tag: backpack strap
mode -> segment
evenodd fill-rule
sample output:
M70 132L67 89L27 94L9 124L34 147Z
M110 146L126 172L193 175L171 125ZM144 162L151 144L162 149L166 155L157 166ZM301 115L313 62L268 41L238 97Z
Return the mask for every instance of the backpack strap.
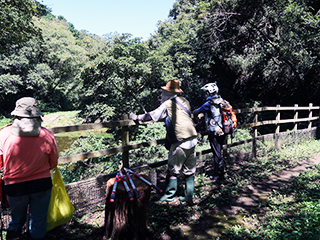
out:
M182 105L176 98L172 99L174 101L189 115L190 117L191 115L191 114L187 109L187 108Z

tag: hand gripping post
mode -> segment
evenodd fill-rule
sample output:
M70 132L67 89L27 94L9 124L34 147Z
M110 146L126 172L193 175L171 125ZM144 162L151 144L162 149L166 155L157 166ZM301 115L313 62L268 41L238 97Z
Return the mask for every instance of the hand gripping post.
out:
M124 176L123 175L121 170L119 170L119 174L127 191L129 196L130 201L133 201L134 199L132 194L128 186Z
M139 197L139 193L136 188L132 179L129 172L126 172L126 174L133 189L134 193L136 197Z
M138 174L127 168L125 168L125 172L126 171L133 174L134 175L138 178L143 181L150 186L155 188L160 194L161 192L162 194L163 190L153 184Z
M115 182L114 183L112 192L110 198L110 202L114 202L116 190L119 178L119 171L118 171L115 178Z

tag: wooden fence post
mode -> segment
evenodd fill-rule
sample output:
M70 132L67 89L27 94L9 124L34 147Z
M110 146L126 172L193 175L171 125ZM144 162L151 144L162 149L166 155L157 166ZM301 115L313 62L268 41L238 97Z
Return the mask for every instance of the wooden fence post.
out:
M279 122L280 120L280 105L276 105L277 108L276 113L276 122L275 137L275 147L278 151L280 148L279 140L280 126Z
M298 118L298 114L297 107L298 109L298 104L295 104L294 107L295 108L294 111L294 120L297 120ZM294 122L294 127L293 129L296 133L297 129L297 122Z
M297 126L298 126L297 122L294 122L293 132L294 144L297 144L297 130L298 130ZM298 109L297 111L298 107L298 104L295 104L294 107L294 120L297 120L298 118Z
M125 146L129 145L129 127L127 126L122 126L121 139L122 137L122 146L125 147ZM129 168L129 151L127 150L122 152L122 161L123 167ZM123 115L123 120L128 120L128 115Z
M257 149L256 150L257 146L257 127L255 127L257 126L253 127L253 133L252 150L252 157L254 158L256 157ZM254 112L254 117L253 122L256 124L258 121L258 116L257 107L255 104L254 109L255 109Z
M311 108L313 107L313 103L309 103L309 119L312 118L313 113L312 115L312 109ZM308 122L308 129L311 129L312 127L312 122L310 119Z

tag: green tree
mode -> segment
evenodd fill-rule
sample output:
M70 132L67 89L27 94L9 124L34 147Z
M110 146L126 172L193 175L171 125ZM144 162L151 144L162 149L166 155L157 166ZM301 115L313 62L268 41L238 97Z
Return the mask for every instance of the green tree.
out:
M34 36L40 34L39 30L33 25L32 19L34 16L43 14L44 9L42 5L38 3L33 0L0 0L0 54L5 52L10 49L12 45L21 45L26 42Z
M83 81L82 115L86 116L88 122L93 122L97 120L109 120L115 118L119 118L122 114L126 114L131 111L138 111L142 112L144 108L148 110L155 107L154 104L158 102L158 90L160 85L163 84L162 76L163 72L161 57L151 54L146 44L137 38L132 39L131 34L123 34L122 36L118 36L113 39L110 50L105 54L98 56L92 64L92 65L84 69L81 74L81 78Z
M41 34L35 35L22 45L13 45L0 55L0 77L1 81L0 88L0 99L3 104L1 109L1 113L8 112L14 107L14 102L19 98L23 96L33 96L40 100L43 110L49 111L60 110L68 110L73 109L78 106L79 98L78 92L81 88L81 84L77 77L82 67L89 62L88 54L93 55L105 50L107 43L101 38L87 34L83 32L78 32L78 38L75 38L76 32L64 18L61 21L51 14L48 9L44 8L42 12L46 14L43 18L32 18L33 25Z
M76 77L80 70L85 65L88 60L87 51L81 46L77 44L77 40L69 28L69 24L64 19L60 20L55 18L50 20L45 18L34 20L36 26L41 29L43 40L41 47L41 57L40 62L48 65L53 72L53 74L47 83L48 99L49 102L56 102L57 98L56 93L59 92L64 96L68 96L68 99L78 98L75 90L80 85ZM59 108L66 110L72 108L72 104L68 107L70 103L68 100L65 105Z
M215 64L221 65L225 72L231 72L226 79L228 85L234 86L234 92L237 97L247 101L259 100L267 104L291 104L295 103L306 104L313 100L310 95L300 98L310 91L310 85L309 72L318 68L319 55L317 49L319 34L319 19L309 12L310 8L306 5L305 1L254 1L248 0L230 3L229 1L215 2L205 6L205 13L200 15L203 23L202 30L207 33L203 43L209 46L207 53L215 56ZM318 84L314 85L313 92L317 92ZM219 75L222 81L223 76Z
M164 60L164 65L167 78L179 80L185 96L190 99L193 98L200 88L201 83L200 76L195 68L195 65L198 59L198 50L195 46L195 44L198 40L197 31L199 27L197 21L194 17L194 13L197 7L196 1L177 1L174 6L169 15L170 16L165 22L159 22L156 34L149 39L148 44L151 50L155 52L156 54L161 55Z
M319 16L309 4L313 1L291 1L287 0L275 1L254 0L222 1L180 0L175 3L171 11L169 20L160 24L156 35L150 39L152 49L158 49L172 61L174 69L172 73L182 81L182 86L186 86L187 93L192 100L193 105L200 105L199 93L197 89L206 82L217 81L223 96L228 97L231 101L242 102L261 101L265 104L277 104L319 102L318 98L319 86L317 79L319 79Z

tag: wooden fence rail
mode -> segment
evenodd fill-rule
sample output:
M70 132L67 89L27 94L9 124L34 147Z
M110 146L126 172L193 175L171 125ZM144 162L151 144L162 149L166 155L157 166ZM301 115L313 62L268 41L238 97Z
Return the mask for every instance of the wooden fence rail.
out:
M238 129L252 128L252 138L229 144L227 144L223 147L227 148L240 145L246 143L252 142L252 154L254 158L256 155L256 141L264 137L258 136L258 127L269 125L275 125L276 127L274 133L276 148L280 148L277 141L280 131L280 125L290 123L295 124L291 130L296 131L298 130L298 123L304 122L308 123L308 129L312 129L312 123L317 126L319 118L319 106L314 106L310 103L308 107L300 107L296 104L292 107L282 107L278 105L275 107L257 107L242 109L236 109L234 110L238 117L242 114L251 114L253 122L247 123L242 123L238 124ZM123 120L99 123L95 124L87 124L68 126L49 128L54 134L66 132L82 131L105 128L121 127L122 131L122 146L84 153L68 156L59 157L59 164L61 164L83 160L90 158L111 155L119 153L122 153L123 167L129 167L129 151L135 149L159 145L164 143L164 139L160 139L147 142L132 144L129 143L129 126L136 125L136 122L127 119L125 115ZM259 114L266 111L274 111L276 114L275 120L259 120ZM285 111L292 111L293 118L289 119L281 119L281 112ZM298 112L302 111L308 111L308 117L300 118ZM196 153L199 155L205 154L211 152L210 149ZM164 165L166 161L151 164L154 166ZM151 122L139 123L140 124L150 124L154 121L149 121ZM313 111L317 111L317 115L313 117ZM199 133L202 135L206 135L208 133Z

